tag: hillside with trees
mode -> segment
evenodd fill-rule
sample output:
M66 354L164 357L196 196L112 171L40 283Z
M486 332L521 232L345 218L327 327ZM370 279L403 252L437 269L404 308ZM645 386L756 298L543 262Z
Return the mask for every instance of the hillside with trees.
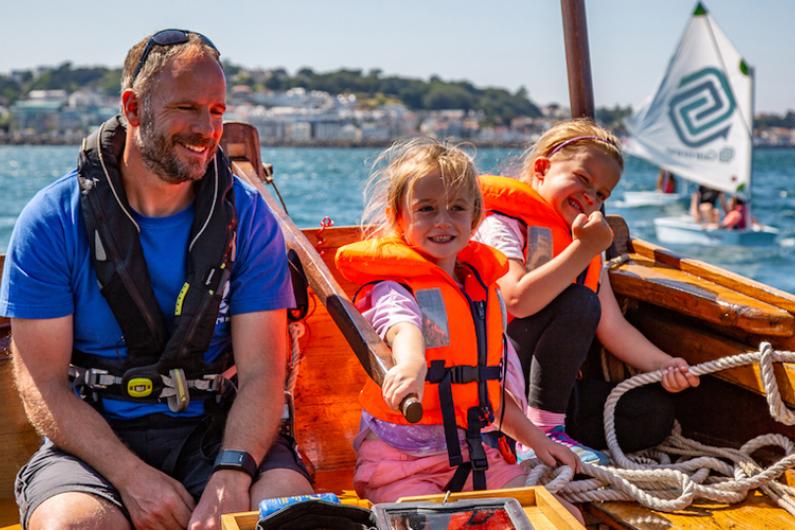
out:
M540 110L529 98L524 87L513 93L505 89L493 87L480 88L467 81L444 81L436 75L427 80L395 76L384 76L380 70L341 69L328 72L316 72L309 68L303 68L291 75L284 67L267 70L251 70L224 61L224 68L230 83L247 85L253 90L285 90L296 87L336 94L351 93L364 102L374 98L392 100L416 111L454 109L482 111L488 124L507 124L517 116L540 117ZM26 96L33 89L61 89L72 92L80 88L90 88L109 95L118 93L121 72L119 68L91 67L76 67L68 61L58 66L16 71L10 74L0 74L0 104L10 105Z

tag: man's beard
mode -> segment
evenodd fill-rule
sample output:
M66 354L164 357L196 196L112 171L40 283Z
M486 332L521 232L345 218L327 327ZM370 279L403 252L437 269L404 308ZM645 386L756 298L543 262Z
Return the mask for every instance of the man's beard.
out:
M144 164L153 172L165 182L173 184L199 180L203 177L212 158L208 158L206 162L191 161L187 162L181 159L175 151L177 142L189 145L205 146L210 142L200 135L182 135L173 137L170 141L165 135L157 131L154 116L145 103L142 110L142 123L138 133L135 137L136 144L141 154Z

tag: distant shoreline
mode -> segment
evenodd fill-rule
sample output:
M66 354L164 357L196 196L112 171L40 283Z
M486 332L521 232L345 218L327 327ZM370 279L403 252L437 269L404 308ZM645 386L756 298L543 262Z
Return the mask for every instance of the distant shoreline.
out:
M341 141L284 142L269 143L265 141L260 142L263 148L280 147L305 148L382 148L389 147L396 139L386 141L355 142ZM0 146L8 145L19 146L79 146L83 138L76 141L72 139L67 140L35 139L27 138L23 140L18 141L10 140L0 140ZM500 148L523 149L527 147L529 143L521 142L489 142L455 139L451 139L451 143L469 144L479 148Z
M282 142L272 143L262 142L262 148L284 147L297 148L388 148L397 139L389 141L355 142L344 142L340 141L330 142ZM10 141L6 139L0 140L0 146L79 146L82 139L75 141L44 139L33 139L27 138L23 141ZM451 143L468 144L478 148L492 148L525 149L530 145L524 142L487 142L455 139L451 139ZM755 150L766 150L789 149L795 148L795 144L779 145L762 144L753 146Z

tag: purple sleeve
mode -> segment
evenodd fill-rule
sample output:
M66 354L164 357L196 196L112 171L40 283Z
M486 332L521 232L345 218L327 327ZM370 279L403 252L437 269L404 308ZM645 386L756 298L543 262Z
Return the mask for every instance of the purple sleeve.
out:
M410 322L422 330L422 320L421 311L415 299L409 291L397 282L389 281L384 281L376 284L368 294L370 309L363 311L363 315L373 326L375 330L383 339L391 327L402 322Z

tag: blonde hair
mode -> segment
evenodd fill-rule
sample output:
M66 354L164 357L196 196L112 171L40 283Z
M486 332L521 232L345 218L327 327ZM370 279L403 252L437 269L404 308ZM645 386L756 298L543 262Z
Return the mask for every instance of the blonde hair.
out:
M380 154L373 164L373 171L364 189L365 204L362 220L362 230L366 238L398 235L397 221L404 197L412 192L413 184L419 179L433 172L440 172L445 188L451 196L461 196L472 199L473 207L472 230L477 227L482 217L483 209L483 202L473 158L460 146L426 137L422 137L397 142Z
M592 120L585 118L578 118L557 123L545 132L523 156L522 177L529 181L533 174L534 160L541 156L553 159L566 159L571 157L577 152L589 149L597 149L616 162L623 173L624 161L619 140L615 135L595 124Z

